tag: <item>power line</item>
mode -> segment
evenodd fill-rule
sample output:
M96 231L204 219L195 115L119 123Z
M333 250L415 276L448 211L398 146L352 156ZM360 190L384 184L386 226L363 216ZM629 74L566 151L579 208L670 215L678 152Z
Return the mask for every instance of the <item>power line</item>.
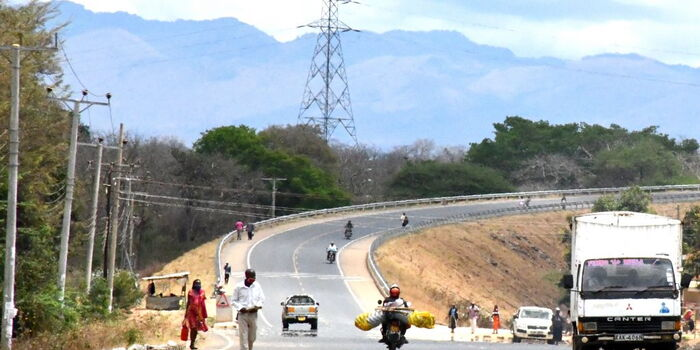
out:
M262 218L268 218L268 215L247 212L243 212L224 209L212 208L201 207L183 204L169 203L157 202L134 199L132 200L136 203L168 207L183 208L187 208L199 211L220 213L236 215L255 217ZM129 199L120 197L119 200L131 200Z
M161 195L157 195L141 192L132 192L132 195L137 196L148 198L153 198L170 200L185 201L195 202L199 203L215 205L220 205L227 206L248 208L253 209L264 209L266 210L272 208L272 206L245 203L235 202L225 202L219 201L205 200L190 198L167 196ZM286 211L298 212L302 212L310 210L310 209L299 208L281 207L277 207L283 209ZM120 194L125 194L124 192L120 192Z

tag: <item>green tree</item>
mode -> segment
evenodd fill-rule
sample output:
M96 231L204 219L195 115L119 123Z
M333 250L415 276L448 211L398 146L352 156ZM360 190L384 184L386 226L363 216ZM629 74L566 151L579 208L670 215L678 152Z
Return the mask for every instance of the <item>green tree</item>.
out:
M514 190L511 184L495 170L482 166L465 163L440 163L433 161L425 161L414 163L410 163L401 169L390 185L389 194L396 198L419 198L476 194L505 192Z
M645 192L636 186L634 186L622 192L619 197L617 197L610 195L602 196L595 202L592 210L593 212L608 211L629 211L645 213L650 212L651 195Z
M288 179L279 183L280 196L278 202L280 206L311 208L325 208L345 205L349 204L349 195L338 187L336 176L314 165L310 159L303 155L291 154L281 149L271 149L266 146L263 138L253 129L246 126L227 126L213 129L203 133L202 137L194 143L195 152L206 154L221 154L236 160L251 170L261 171L265 176L283 177Z

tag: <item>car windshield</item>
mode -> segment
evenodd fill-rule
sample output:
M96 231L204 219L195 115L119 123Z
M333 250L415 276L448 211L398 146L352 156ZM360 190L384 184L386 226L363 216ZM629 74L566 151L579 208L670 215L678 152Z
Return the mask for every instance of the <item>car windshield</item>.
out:
M290 298L288 304L314 304L314 303L313 299L307 296L294 296Z
M673 271L673 267L670 260L666 259L652 258L629 258L625 259L599 259L586 261L584 266L581 286L583 292L598 292L619 290L620 291L645 291L651 289L673 289L675 284Z
M548 319L551 319L551 312L547 310L524 309L523 309L520 313L520 317L523 318Z

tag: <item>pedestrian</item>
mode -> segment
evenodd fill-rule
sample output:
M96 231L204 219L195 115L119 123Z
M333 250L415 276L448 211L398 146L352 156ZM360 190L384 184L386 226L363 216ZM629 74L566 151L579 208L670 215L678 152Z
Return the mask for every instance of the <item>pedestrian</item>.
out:
M566 208L567 200L565 195L562 195L561 202L562 211L563 210L567 209Z
M500 329L500 317L499 310L497 305L495 305L493 310L492 312L493 330L493 334L498 334L498 330Z
M554 313L552 317L552 332L553 336L552 340L552 344L555 345L562 341L563 319L560 312L560 308L556 306Z
M448 312L449 326L451 330L451 333L454 333L454 329L456 328L458 319L459 319L458 313L458 309L456 305L452 305Z
M478 306L474 303L471 303L470 307L468 309L467 313L471 328L472 334L475 334L477 329L477 324L479 316L479 312L480 310Z
M693 310L689 308L683 315L683 319L687 327L687 331L690 333L694 333L694 329L695 325L694 316Z
M155 284L154 281L151 281L148 285L148 295L151 296L155 296L156 290Z
M529 196L527 196L524 203L526 208L529 209L530 205L531 197Z
M241 240L241 234L243 230L244 224L241 220L237 220L235 224L235 228L237 235L237 240Z
M409 221L408 217L404 212L401 216L402 227L404 227L404 228L408 225Z
M252 350L256 339L257 325L257 311L262 308L265 299L262 288L256 281L256 272L252 269L245 270L245 279L238 283L234 289L231 301L233 306L238 312L237 317L238 323L239 341L240 349L245 350Z
M201 281L197 279L193 282L192 287L187 296L186 313L182 325L188 328L190 333L190 349L198 349L195 346L195 342L199 331L207 332L208 328L206 324L206 318L208 317L205 303L206 295L205 291L201 289Z
M224 268L224 274L225 284L228 284L231 272L231 267L228 262L226 262Z
M246 226L246 230L248 235L248 239L251 240L252 240L254 235L255 225L252 223L248 223Z
M568 310L567 311L567 315L565 320L566 324L565 326L567 335L572 335L573 330L572 326L571 317L571 313L570 309Z

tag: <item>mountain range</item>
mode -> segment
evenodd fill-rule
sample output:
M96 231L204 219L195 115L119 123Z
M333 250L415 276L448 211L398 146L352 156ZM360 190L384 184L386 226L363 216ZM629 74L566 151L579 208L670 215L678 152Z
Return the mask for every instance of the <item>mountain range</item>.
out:
M458 32L444 31L419 32L391 31L386 33L350 32L342 34L342 41L358 141L385 149L423 139L432 139L439 145L467 145L493 135L492 124L512 115L557 123L582 122L608 125L612 123L631 129L658 125L660 131L678 138L700 138L700 129L692 128L700 113L700 68L670 65L634 54L604 54L573 60L517 57L509 49L477 44ZM83 122L98 130L110 130L123 121L128 130L146 136L173 136L189 145L208 129L220 126L245 124L260 130L272 124L295 124L316 40L316 35L307 34L288 42L280 42L254 27L231 18L202 21L179 20L170 22L148 20L126 13L94 13L77 4L66 1L58 3L60 14L51 24L69 23L60 35L64 43L64 79L76 92L85 87L98 96L108 91L113 94L111 110L96 106L83 113ZM332 137L349 144L348 135L340 127Z

